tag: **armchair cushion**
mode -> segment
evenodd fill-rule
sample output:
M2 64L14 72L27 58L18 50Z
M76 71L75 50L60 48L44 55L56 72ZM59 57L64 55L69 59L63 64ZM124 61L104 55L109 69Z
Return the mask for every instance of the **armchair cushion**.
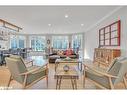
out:
M112 75L120 77L119 78L115 80L115 84L116 83L120 82L127 71L126 67L127 69L127 58L126 57L122 57L120 58L119 56L118 59L117 57L108 71L107 73L111 74Z
M24 76L21 76L18 74L27 72L27 68L26 68L25 64L22 64L22 61L18 59L7 57L5 59L8 67L12 75L13 79L14 79L19 82L22 83L23 83L24 79Z
M23 61L24 64L28 67L29 67L29 63L31 63L32 66L33 64L33 60L24 60L21 56L15 55L10 55L10 58L18 59Z
M46 68L41 67L43 68L40 69L36 71L38 72L29 74L28 75L26 83L28 85L34 81L40 78L42 78L42 77L47 75ZM27 69L28 71L31 70L38 68L40 68L40 66L32 66Z
M110 88L108 77L107 77L103 75L101 75L90 70L86 70L85 75L86 77L98 83L106 88Z
M23 60L19 57L20 58L14 58L8 57L4 60L6 60L9 71L10 71L13 78L13 79L22 84L24 84L25 81L25 87L28 85L34 83L32 82L36 82L45 77L48 75L47 70L48 70L47 66L41 66L43 67L37 66L26 67ZM26 78L26 82L25 80L25 76L27 76Z
M104 73L103 72L98 70L99 69L95 70L90 67L86 66L87 67L85 71L85 76L90 79L101 85L106 88L112 88L112 85L114 86L116 84L122 81L124 76L127 72L127 58L121 58L117 59L117 57L112 63L107 71ZM112 78L111 79L112 84L111 83L110 85L110 81L109 83L110 79L108 78Z

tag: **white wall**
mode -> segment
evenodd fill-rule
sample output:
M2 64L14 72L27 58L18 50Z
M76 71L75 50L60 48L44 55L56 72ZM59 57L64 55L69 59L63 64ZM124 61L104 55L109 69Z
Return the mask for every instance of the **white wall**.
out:
M118 49L120 48L121 50L121 55L123 56L127 56L127 7L124 7L122 8L113 14L111 15L100 23L95 27L88 31L86 31L85 36L85 58L90 58L92 61L94 54L94 49L98 47L99 45L99 29L116 21L120 19L121 21L121 45L119 48L118 46L116 47L106 47L109 48L118 48Z

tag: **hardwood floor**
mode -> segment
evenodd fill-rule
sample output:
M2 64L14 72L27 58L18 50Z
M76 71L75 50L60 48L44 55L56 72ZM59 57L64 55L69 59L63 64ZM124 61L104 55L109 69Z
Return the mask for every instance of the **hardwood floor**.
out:
M46 79L43 79L35 84L29 88L27 89L46 89L44 90L49 89L56 89L56 79L54 79L55 69L55 65L50 63L49 66L49 75L48 75L49 77L48 82L49 80L48 84L48 88L47 89L46 83ZM0 87L6 87L8 86L8 82L10 77L10 73L8 69L6 69L8 68L4 66L0 66ZM87 80L86 81L85 88L83 88L83 77L82 72L79 71L79 79L77 81L77 88L78 90L89 89L100 89L96 87L91 81ZM69 90L73 89L72 88L71 80L69 79L63 79L61 85L61 89ZM32 56L33 57L31 57L33 61L34 59L34 64L39 65L43 65L44 61L45 62L43 58L43 56ZM9 89L22 89L22 85L17 82L13 80L12 80L9 86ZM124 85L122 84L124 83L121 83L117 85L115 89L125 89Z
M54 70L55 66L54 64L49 64L49 84L47 89L46 83L46 79L44 79L38 82L31 87L27 89L45 89L43 90L50 89L56 89L56 79L54 79L54 72L55 74ZM8 70L5 66L0 66L0 78L1 76L0 81L0 86L6 86L9 84L7 83L10 75L10 74ZM81 72L79 72L80 77L79 78L77 82L77 88L78 90L93 89L100 89L98 88L90 81L86 80L86 84L84 89L83 86L83 82L82 78L83 80L82 76L83 77ZM68 79L64 80L66 79L62 80L61 89L70 90L72 89L71 81ZM11 88L9 89L22 89L22 85L17 82L13 80L12 80L9 87ZM124 85L121 83L118 85L117 85L115 89L125 89Z

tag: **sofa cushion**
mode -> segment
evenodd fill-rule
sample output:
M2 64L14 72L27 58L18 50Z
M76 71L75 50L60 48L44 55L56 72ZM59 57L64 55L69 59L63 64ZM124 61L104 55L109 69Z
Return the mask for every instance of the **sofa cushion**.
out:
M57 53L57 55L61 55L59 56L64 55L64 51L62 50L58 50Z

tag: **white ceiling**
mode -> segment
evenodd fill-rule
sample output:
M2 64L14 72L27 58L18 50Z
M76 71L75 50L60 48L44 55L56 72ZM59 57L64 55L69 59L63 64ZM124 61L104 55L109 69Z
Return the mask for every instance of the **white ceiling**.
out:
M85 30L86 30L112 11L116 9L119 6L0 6L0 18L6 20L23 28L23 29L22 33L33 34L46 34L44 33L51 34L59 34L72 33L85 32ZM66 14L70 17L66 18L65 19L65 15ZM51 26L48 26L48 24L51 24ZM84 24L84 26L81 26L81 24Z

